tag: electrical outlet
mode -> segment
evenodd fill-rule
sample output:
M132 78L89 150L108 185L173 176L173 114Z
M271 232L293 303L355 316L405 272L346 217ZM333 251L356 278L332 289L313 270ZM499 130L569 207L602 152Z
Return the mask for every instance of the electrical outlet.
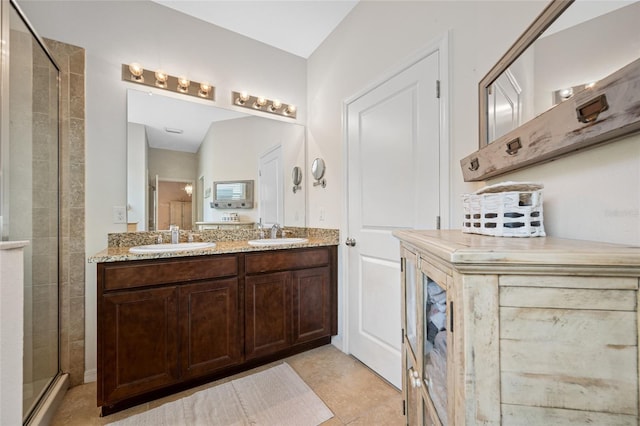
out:
M325 219L325 211L322 207L319 211L319 221L324 221Z
M112 209L112 217L113 223L118 224L122 224L127 223L126 216L126 207L122 206L113 206Z

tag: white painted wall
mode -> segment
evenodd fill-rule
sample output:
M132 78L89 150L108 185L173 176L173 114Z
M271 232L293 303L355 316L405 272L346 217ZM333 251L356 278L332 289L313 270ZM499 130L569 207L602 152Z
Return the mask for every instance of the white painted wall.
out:
M86 48L86 254L91 255L107 247L107 233L126 231L125 225L112 224L111 206L126 206L126 115L127 89L141 87L121 80L122 63L138 62L151 69L161 68L173 75L185 75L196 81L210 81L216 88L218 106L231 107L231 90L243 90L299 106L297 122L304 123L306 119L306 63L303 59L148 1L60 1L20 0L19 4L40 36ZM95 378L96 358L96 266L88 263L86 270L85 314L86 322L86 379Z

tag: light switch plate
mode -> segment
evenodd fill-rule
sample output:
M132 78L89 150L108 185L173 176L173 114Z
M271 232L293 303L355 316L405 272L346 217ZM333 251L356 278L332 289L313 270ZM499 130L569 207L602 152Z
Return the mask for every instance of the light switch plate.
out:
M113 206L112 209L112 219L113 223L118 224L122 224L126 223L126 208L123 206Z

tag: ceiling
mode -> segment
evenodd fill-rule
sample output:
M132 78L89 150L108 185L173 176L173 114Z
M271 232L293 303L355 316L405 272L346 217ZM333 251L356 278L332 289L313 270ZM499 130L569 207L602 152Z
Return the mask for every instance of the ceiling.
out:
M353 8L359 0L287 0L283 1L259 0L152 0L157 3L194 17L275 47L307 59Z

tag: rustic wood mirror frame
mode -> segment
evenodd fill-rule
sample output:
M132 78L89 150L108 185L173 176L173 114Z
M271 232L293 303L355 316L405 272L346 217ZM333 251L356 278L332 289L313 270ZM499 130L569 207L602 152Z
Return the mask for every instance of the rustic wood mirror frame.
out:
M571 5L574 0L553 0L549 4L498 62L479 83L479 149L461 160L464 181L481 181L533 165L552 160L584 148L611 141L634 132L640 130L640 92L628 88L640 84L640 59L598 81L594 87L578 93L568 100L559 104L493 141L487 141L487 91L495 79L499 76Z

